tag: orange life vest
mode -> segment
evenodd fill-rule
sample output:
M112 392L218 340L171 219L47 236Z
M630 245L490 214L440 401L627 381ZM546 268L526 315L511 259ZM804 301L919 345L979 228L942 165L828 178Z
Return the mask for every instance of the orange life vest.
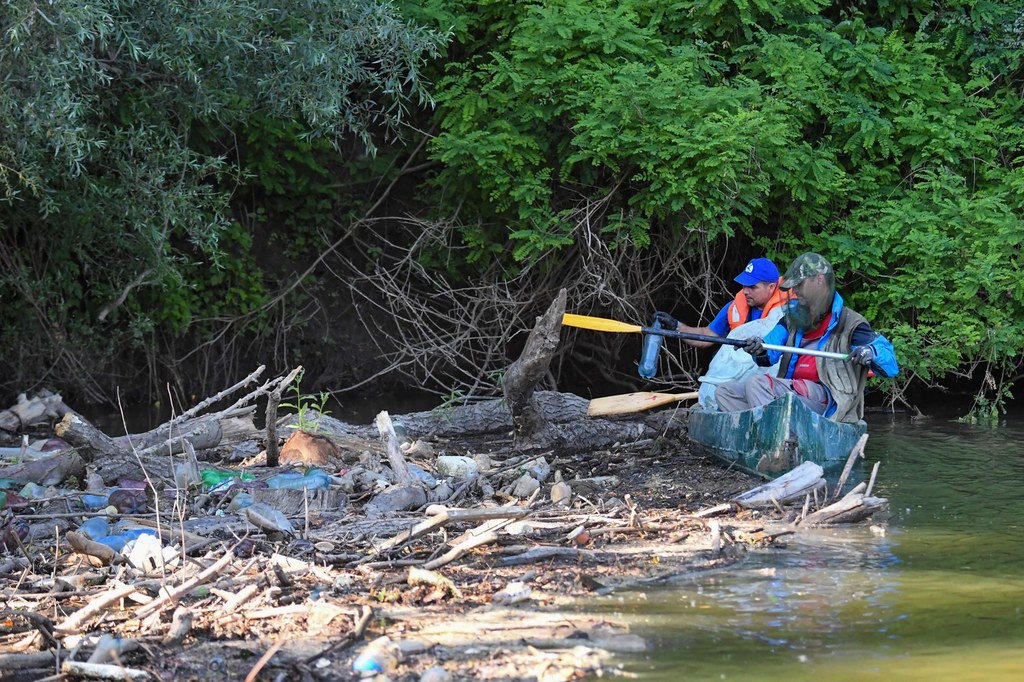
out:
M736 296L733 302L729 304L727 312L727 320L731 330L749 321L751 310L741 290ZM762 310L762 317L768 314L772 309L784 305L795 296L789 291L782 291L781 286L782 278L780 277L777 288Z

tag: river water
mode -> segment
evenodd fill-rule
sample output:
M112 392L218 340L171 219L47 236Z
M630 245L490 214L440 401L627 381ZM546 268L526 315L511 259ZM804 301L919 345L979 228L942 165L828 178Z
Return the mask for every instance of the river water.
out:
M788 547L750 553L739 566L683 578L651 590L613 594L603 599L597 609L625 617L655 648L643 656L624 659L626 669L642 680L1002 680L1024 680L1024 418L995 429L936 419L919 422L870 418L866 468L881 461L876 494L890 499L890 516L885 523L803 534L788 541Z

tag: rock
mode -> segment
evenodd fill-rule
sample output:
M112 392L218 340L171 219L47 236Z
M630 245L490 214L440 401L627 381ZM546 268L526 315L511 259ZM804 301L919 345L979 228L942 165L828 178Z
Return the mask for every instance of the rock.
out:
M366 517L372 519L381 517L399 511L414 509L425 505L427 501L425 491L417 486L392 486L375 497L366 505L365 510Z
M539 482L542 483L551 475L551 466L543 456L534 460L526 466L526 471Z
M448 455L441 455L435 461L435 470L439 476L460 479L466 479L478 475L479 471L478 465L472 458L464 456Z
M568 505L571 500L572 494L571 487L563 481L560 481L552 485L550 492L550 499L554 504Z
M473 459L477 464L480 471L489 471L492 467L492 462L490 456L484 453L473 454Z
M385 489L392 483L393 479L387 474L383 472L377 472L361 469L357 471L353 469L355 483L359 490L376 491L381 491Z
M403 453L407 456L425 458L429 458L434 456L434 452L431 445L421 440L417 440L410 443L403 443L400 447Z
M294 533L294 528L288 519L279 511L264 503L255 503L241 510L241 515L248 521L258 528L268 533L277 532L290 534Z
M448 500L454 492L452 485L446 480L442 480L428 492L428 501L433 502L442 502Z
M523 474L520 478L516 480L512 487L511 495L521 498L526 498L533 494L540 486L539 482L529 474Z
M410 473L417 480L432 488L438 485L438 481L434 476L434 475L415 464L409 464L408 469Z
M519 581L511 581L503 589L495 593L492 598L492 603L496 604L509 605L522 602L530 599L532 592L531 588L524 583Z
M424 671L419 678L419 682L448 682L451 678L451 677L447 670L439 666L434 666Z

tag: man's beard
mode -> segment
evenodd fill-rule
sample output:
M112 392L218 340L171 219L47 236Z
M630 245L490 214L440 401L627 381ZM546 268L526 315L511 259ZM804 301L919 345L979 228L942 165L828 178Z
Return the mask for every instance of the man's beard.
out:
M791 305L787 311L787 317L791 328L802 330L807 330L821 320L814 321L811 309L807 304L800 300L795 305Z
M826 296L821 297L807 296L798 299L787 307L786 315L790 328L806 331L811 330L818 326L829 312L831 308L832 292L828 291Z

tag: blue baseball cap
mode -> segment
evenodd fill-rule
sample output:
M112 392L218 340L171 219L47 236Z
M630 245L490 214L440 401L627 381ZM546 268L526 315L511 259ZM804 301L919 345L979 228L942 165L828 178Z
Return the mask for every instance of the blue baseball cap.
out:
M778 268L770 259L764 258L756 258L751 260L740 274L735 277L735 281L744 286L753 286L761 282L777 282L780 275Z

